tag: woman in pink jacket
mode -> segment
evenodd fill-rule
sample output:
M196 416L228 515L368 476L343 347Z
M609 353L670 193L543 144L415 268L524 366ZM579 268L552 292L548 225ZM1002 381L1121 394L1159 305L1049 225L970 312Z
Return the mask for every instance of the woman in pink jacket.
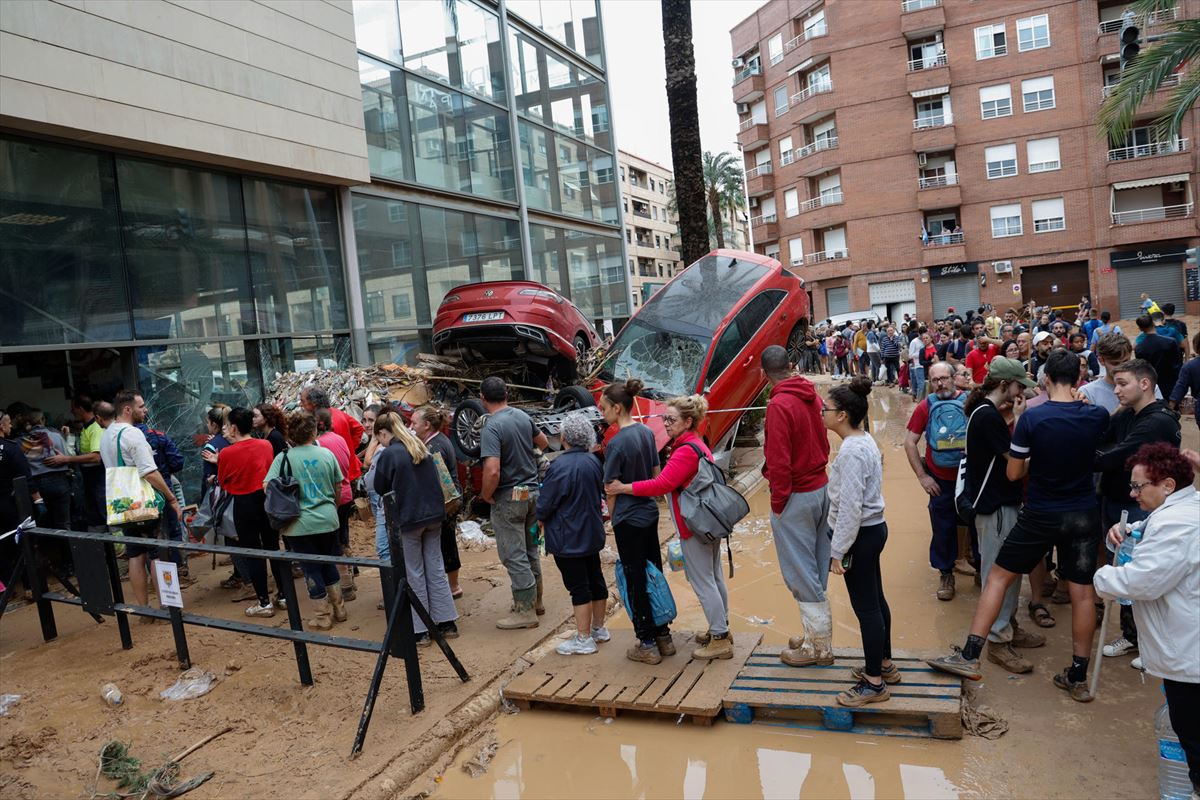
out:
M719 543L707 544L691 534L679 511L679 494L697 475L701 453L711 459L711 451L695 431L704 419L708 406L706 399L699 395L675 397L667 403L668 410L662 418L667 434L672 437L672 452L658 477L629 484L612 481L605 487L608 494L630 494L641 497L655 497L669 494L671 511L682 543L687 578L701 605L709 626L708 633L696 637L701 646L692 653L695 659L732 658L733 645L728 628L728 597L722 574Z

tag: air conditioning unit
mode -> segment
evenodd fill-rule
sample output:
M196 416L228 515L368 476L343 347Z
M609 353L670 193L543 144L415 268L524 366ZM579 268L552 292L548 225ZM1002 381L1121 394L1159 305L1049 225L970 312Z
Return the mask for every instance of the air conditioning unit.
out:
M734 58L731 62L731 66L736 69L737 68L741 68L745 66L745 61L741 58Z
M928 155L922 152L917 154L918 165L922 167L926 166L928 162Z
M759 199L756 197L750 197L748 201L749 208L758 208L759 204Z
M1008 274L1012 273L1013 269L1011 260L1003 260L1001 261L995 261L991 263L996 274Z
M742 115L750 113L750 104L746 103L736 103L736 110L739 115Z
M1185 191L1186 187L1186 183L1181 181L1177 182L1173 182L1168 185L1169 190L1173 192L1181 192Z

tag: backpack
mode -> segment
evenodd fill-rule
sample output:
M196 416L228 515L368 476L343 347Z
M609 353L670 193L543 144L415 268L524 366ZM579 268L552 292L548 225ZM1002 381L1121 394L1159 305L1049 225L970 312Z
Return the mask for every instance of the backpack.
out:
M945 400L930 396L928 400L929 408L929 416L925 434L928 450L934 465L945 468L957 468L962 458L965 442L967 420L965 415L962 396Z
M288 455L285 451L282 455L281 468L278 475L270 480L265 487L265 498L264 509L271 527L281 531L301 516L300 493L300 485L293 475Z
M981 484L977 489L969 482L967 470L967 451L965 446L966 436L964 432L964 447L961 460L958 466L954 496L956 510L961 521L968 525L973 524L976 514L976 507L989 480L993 469L1001 456L994 457L989 464ZM967 421L967 428L975 414L982 406L982 404L974 409ZM970 499L973 494L975 499Z
M697 473L688 486L681 491L679 498L680 514L691 533L707 544L719 543L721 539L728 539L735 525L749 513L749 505L739 492L726 484L724 475L709 456L692 441L685 444L694 450L699 458ZM733 575L732 551L728 551L731 578Z

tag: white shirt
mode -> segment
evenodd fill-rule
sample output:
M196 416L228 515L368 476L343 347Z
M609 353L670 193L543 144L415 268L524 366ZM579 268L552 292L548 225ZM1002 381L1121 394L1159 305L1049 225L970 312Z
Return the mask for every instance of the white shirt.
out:
M1090 404L1103 408L1111 414L1115 412L1119 405L1114 389L1114 385L1107 382L1106 378L1100 377L1079 388L1079 394L1086 398ZM1160 391L1156 385L1155 390L1155 398L1159 400L1163 399Z
M117 448L118 436L120 437L121 457L125 466L137 466L140 475L144 476L158 469L153 453L142 431L128 423L114 422L103 433L100 443L100 454L105 468L119 467Z
M909 343L908 350L908 356L915 366L920 366L920 356L924 346L923 340L919 337L914 339Z

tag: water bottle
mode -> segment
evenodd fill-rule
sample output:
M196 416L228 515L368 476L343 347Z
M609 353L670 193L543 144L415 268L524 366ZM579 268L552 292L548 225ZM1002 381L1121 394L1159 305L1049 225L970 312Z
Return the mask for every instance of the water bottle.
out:
M1122 542L1117 552L1117 566L1122 566L1130 562L1133 556L1135 545L1142 539L1142 531L1139 529L1134 529ZM1118 603L1124 606L1131 606L1133 601L1126 598L1119 598Z
M120 706L123 702L123 695L117 686L113 683L106 683L101 688L101 697L109 706Z
M1178 738L1172 728L1169 716L1168 706L1165 702L1155 714L1155 730L1158 743L1159 757L1158 773L1159 779L1159 800L1188 800L1192 795L1192 788L1184 753Z

